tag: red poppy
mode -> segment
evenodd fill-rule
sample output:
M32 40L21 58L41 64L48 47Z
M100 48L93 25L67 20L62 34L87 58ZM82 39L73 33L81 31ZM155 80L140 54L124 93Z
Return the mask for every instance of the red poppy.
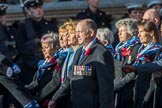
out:
M130 49L126 48L125 47L122 51L122 56L125 56L123 57L130 55L131 51Z
M50 63L54 63L55 62L55 58L53 56L50 60Z
M148 55L144 55L144 56L146 60L144 61L149 62L150 62L150 56Z
M85 55L89 55L91 51L91 49L89 47L87 51L86 51Z
M58 64L55 66L55 70L58 71L60 69L60 65Z

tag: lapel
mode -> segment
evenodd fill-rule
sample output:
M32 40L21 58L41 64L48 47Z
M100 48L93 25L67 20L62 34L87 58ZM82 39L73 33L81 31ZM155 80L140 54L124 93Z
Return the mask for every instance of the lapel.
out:
M90 56L93 52L95 48L98 41L97 39L96 42L95 42L90 46L90 50L91 49L89 54L88 55L84 55L82 59L78 64L79 65L83 64L84 61L89 57L90 57ZM80 54L81 56L81 53ZM80 57L80 56L79 55L79 57Z
M74 64L73 62L74 65L78 64L79 59L82 52L82 50L83 46L82 46L78 48L74 56Z

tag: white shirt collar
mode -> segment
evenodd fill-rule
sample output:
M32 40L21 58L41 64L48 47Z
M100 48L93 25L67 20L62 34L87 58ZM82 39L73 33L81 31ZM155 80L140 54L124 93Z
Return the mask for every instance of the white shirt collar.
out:
M97 38L95 37L85 48L83 45L83 49L85 49L87 51L92 45L92 44L96 42Z

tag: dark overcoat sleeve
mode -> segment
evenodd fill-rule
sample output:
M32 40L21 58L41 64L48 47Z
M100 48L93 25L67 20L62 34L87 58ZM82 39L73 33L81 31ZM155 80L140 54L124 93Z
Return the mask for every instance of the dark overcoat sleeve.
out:
M38 101L42 101L44 99L48 96L55 92L59 87L60 85L60 72L56 72L54 71L52 78L53 79L49 82L47 84L40 92L40 93L37 94L36 98Z
M68 78L66 78L64 82L65 83L62 83L58 90L56 92L53 96L51 100L56 101L59 99L64 95L65 95L66 91L69 89L70 85L70 79Z
M100 108L114 108L114 87L113 83L114 77L114 61L111 54L109 53L111 52L106 51L102 54L104 55L97 56L96 72L99 88L99 96ZM105 86L106 85L108 86Z
M162 71L162 59L160 59L160 60L148 63L140 65L137 67L137 72L145 72L143 73L150 72L155 72Z

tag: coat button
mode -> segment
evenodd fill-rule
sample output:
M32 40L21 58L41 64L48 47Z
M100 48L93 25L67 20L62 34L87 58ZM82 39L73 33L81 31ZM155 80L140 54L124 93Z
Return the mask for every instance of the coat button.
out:
M11 35L11 39L15 38L13 37L15 36Z
M16 45L11 46L14 48L16 48Z

